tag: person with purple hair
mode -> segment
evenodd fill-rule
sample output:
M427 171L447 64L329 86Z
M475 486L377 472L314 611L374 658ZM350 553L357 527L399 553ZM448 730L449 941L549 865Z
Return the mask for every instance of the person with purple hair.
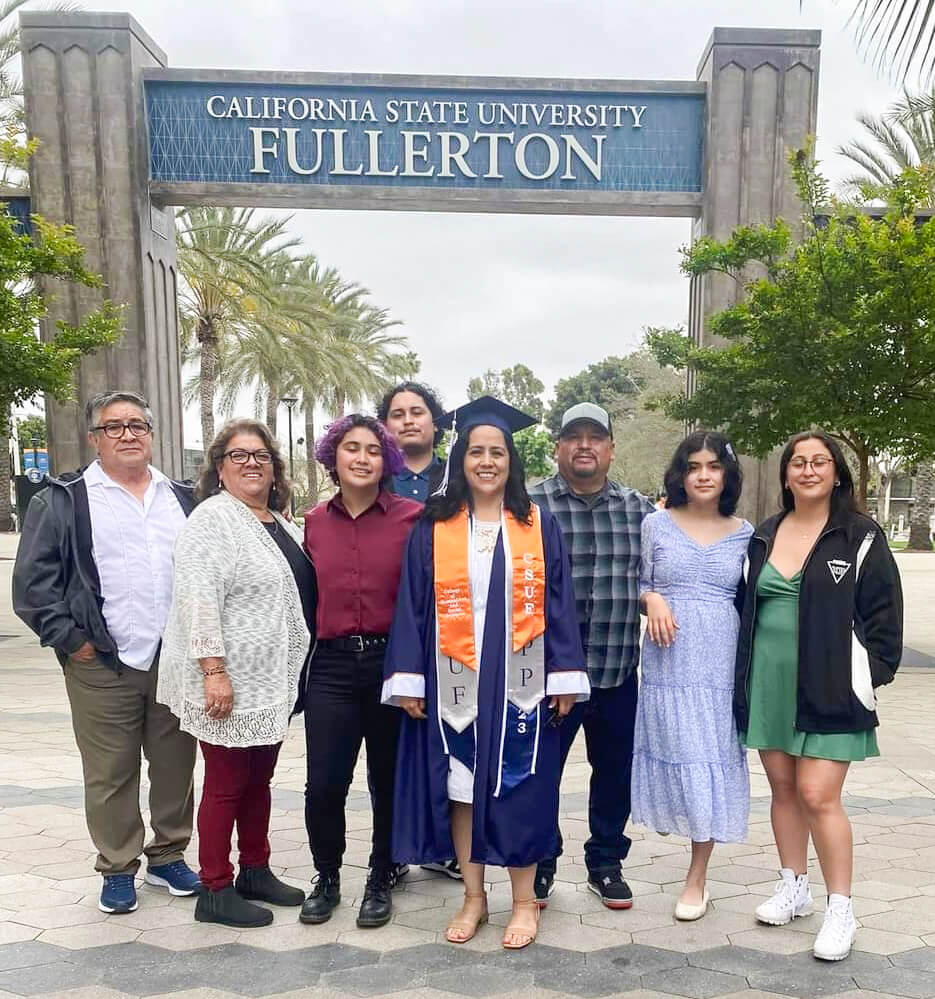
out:
M306 825L317 875L299 918L304 924L327 922L340 899L340 870L345 849L345 803L361 744L365 741L373 804L373 832L368 877L356 924L363 929L383 926L391 917L395 866L390 855L395 767L400 711L381 704L384 657L397 594L405 544L423 506L387 491L388 482L404 468L404 454L381 422L369 416L354 413L334 421L316 447L316 456L338 487L338 492L305 515L305 547L318 573L317 649L309 664L303 697L307 752Z

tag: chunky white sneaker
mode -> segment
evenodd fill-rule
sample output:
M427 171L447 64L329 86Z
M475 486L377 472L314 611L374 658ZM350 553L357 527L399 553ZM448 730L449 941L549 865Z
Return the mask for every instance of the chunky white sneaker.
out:
M809 888L807 874L796 876L791 869L783 868L780 872L780 880L776 885L773 896L755 909L756 919L760 922L771 925L785 925L797 917L809 915L813 909L813 899Z
M814 942L813 953L815 958L827 961L840 961L848 956L856 937L857 925L849 898L842 902L829 903L825 913L823 924Z

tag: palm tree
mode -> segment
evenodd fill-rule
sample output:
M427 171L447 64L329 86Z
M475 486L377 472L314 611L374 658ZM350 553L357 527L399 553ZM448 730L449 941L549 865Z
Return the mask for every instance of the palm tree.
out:
M298 239L286 237L286 228L291 219L255 218L254 209L197 207L180 210L177 217L178 268L181 279L179 301L183 361L199 362L199 389L203 442L206 450L214 436L214 400L219 359L232 358L233 341L255 318L258 312L275 301L275 290L270 287L268 276L269 264L281 253L297 245Z
M902 99L891 107L883 116L860 115L858 120L864 131L863 138L839 147L838 152L859 168L859 172L851 175L844 182L848 193L862 200L885 200L902 173L908 169L927 168L931 179L928 206L935 206L935 104L927 104L917 96L905 91Z
M914 501L910 516L910 533L907 547L912 550L932 551L931 503L935 487L935 467L930 460L919 465L913 478L913 489Z
M851 0L852 11L849 22L854 25L860 50L870 57L876 67L902 82L913 75L923 79L931 79L935 70L935 5L929 0ZM804 3L800 0L800 10Z

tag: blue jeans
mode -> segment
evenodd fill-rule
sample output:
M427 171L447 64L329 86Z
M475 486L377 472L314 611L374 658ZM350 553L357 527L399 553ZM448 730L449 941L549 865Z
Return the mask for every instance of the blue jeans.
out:
M638 690L637 676L634 671L620 686L612 688L592 688L590 700L575 705L560 727L561 763L563 771L569 750L580 728L584 728L588 761L591 766L588 809L590 836L585 845L585 862L591 876L620 871L621 862L628 854L631 841L623 832L630 815L633 742ZM556 858L539 862L537 874L555 876ZM559 831L560 856L562 839Z

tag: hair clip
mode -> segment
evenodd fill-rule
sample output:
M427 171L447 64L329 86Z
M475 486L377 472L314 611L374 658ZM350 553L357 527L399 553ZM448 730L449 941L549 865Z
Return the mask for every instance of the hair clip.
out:
M726 452L731 459L736 462L737 460L736 455L730 443L731 442L725 442L725 448Z

